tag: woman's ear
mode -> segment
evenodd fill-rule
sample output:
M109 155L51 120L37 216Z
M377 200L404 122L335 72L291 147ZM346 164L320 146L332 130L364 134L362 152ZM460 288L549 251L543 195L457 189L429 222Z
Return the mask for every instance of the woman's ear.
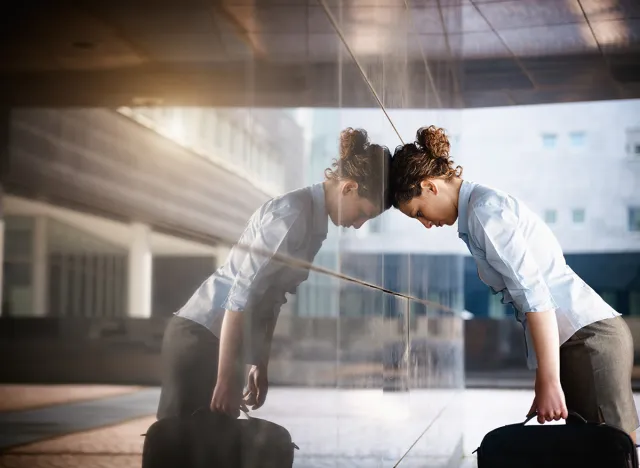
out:
M342 195L347 195L353 192L357 193L358 186L357 182L351 180L347 180L343 183L342 188Z
M427 191L432 193L435 195L439 194L438 193L438 187L436 183L433 180L429 179L424 179L420 184L423 191Z

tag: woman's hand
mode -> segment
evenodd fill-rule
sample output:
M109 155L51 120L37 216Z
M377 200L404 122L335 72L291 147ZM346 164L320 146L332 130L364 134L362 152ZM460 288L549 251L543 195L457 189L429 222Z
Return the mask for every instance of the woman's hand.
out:
M535 384L535 398L528 415L531 415L537 411L537 421L541 424L555 420L566 419L568 414L564 393L558 379L549 379L541 378L537 376Z
M233 418L238 418L241 409L245 408L243 403L241 400L242 395L241 388L238 387L232 379L225 379L218 382L215 387L210 405L210 410L212 411L226 414Z
M265 402L268 390L268 385L267 366L264 364L252 366L248 376L247 389L244 395L244 404L251 407L254 410L259 409Z

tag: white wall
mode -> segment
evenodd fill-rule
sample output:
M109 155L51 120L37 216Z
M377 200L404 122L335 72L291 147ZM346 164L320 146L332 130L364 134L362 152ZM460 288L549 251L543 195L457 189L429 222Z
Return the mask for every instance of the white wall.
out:
M391 116L405 141L413 140L418 127L433 124L444 127L451 136L453 160L464 167L464 178L501 189L521 199L542 217L547 209L557 210L557 222L551 225L566 253L640 251L640 233L628 230L628 206L640 206L640 157L627 154L626 130L640 127L640 100L475 109L456 111L392 111ZM367 225L358 233L351 232L342 239L342 247L348 250L365 252L467 253L454 228L425 230L418 222L408 219L393 209L382 216L382 232L378 234L367 233ZM355 121L368 130L370 120L373 139L391 146L399 140L393 129L381 122L373 110L359 110L343 111L344 122ZM581 147L572 146L570 132L585 132L585 144ZM584 224L575 224L572 219L573 208L584 208L586 216ZM542 135L546 133L557 134L556 147L544 148Z
M599 252L640 250L640 234L628 231L628 205L640 202L640 190L637 181L640 165L633 163L626 151L626 129L640 126L640 101L616 101L610 102L585 103L469 110L463 112L463 128L459 161L465 168L465 178L502 189L520 198L542 216L547 209L557 209L557 222L551 225L566 252ZM586 138L583 148L571 145L570 132L584 132ZM542 137L544 133L557 134L556 148L543 148ZM586 216L582 225L572 222L573 208L584 208Z

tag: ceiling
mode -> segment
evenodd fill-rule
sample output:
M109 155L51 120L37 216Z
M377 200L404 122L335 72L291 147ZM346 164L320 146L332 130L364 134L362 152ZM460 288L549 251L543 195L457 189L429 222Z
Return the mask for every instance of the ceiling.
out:
M41 1L25 0L2 7L0 54L0 104L53 106L186 105L298 107L371 107L381 103L390 108L459 108L629 98L640 97L640 1L634 0L113 0Z

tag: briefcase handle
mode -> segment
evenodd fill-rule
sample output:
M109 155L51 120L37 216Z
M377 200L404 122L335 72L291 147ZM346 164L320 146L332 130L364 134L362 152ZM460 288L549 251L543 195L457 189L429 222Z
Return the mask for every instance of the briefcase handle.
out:
M198 414L203 413L211 412L210 408L204 407L199 407L192 413L192 417ZM249 414L248 410L245 408L241 408L241 415L245 415L247 419L252 419L252 418ZM218 414L222 414L224 413L220 413Z
M585 418L578 413L574 411L568 410L568 414L575 417L582 422L582 423L587 424L588 422ZM528 415L526 419L521 425L525 425L535 417L537 416L537 412L533 412L533 413Z

